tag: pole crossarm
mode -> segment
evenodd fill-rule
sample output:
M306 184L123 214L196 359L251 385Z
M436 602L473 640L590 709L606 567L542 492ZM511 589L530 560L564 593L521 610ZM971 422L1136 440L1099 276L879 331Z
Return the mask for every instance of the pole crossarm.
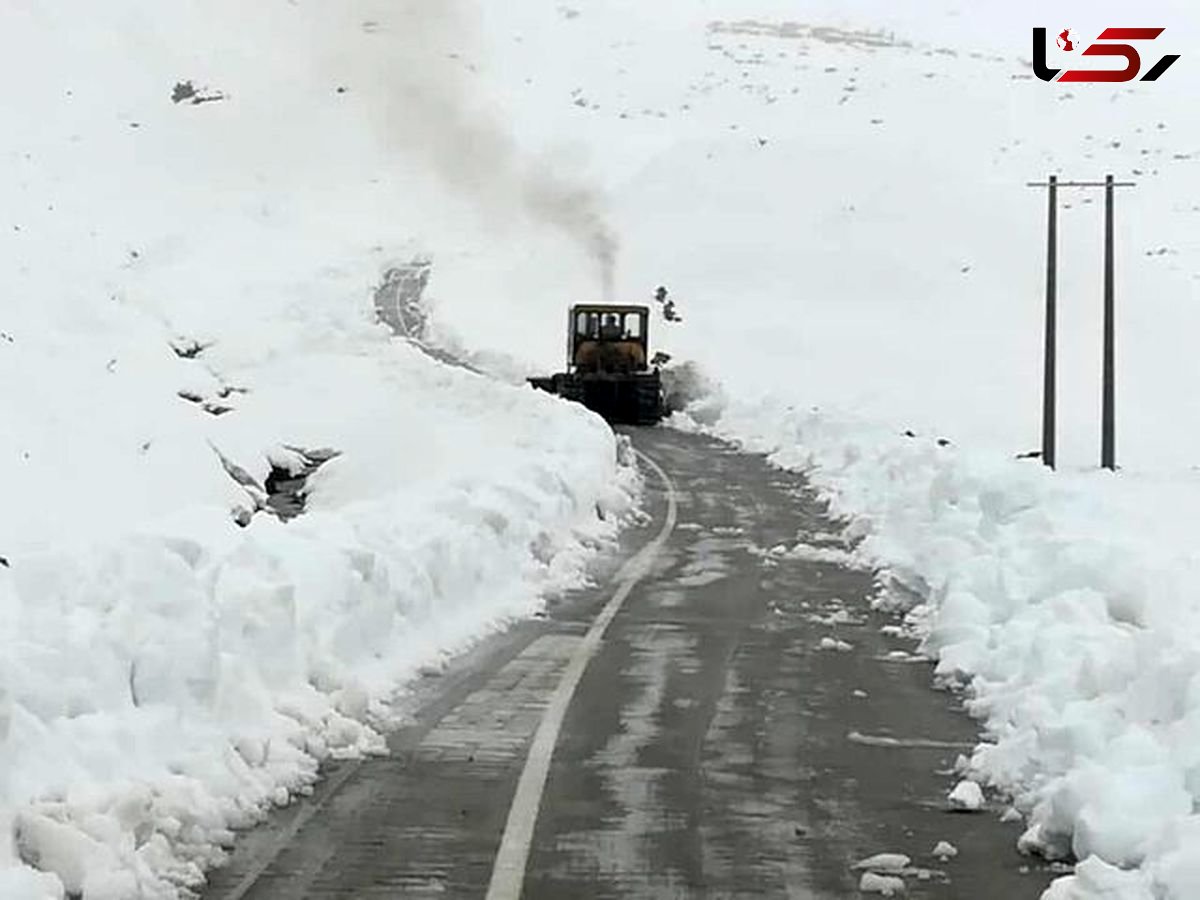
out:
M1058 181L1054 183L1058 187L1107 187L1108 182L1104 181ZM1115 187L1133 187L1137 186L1137 182L1127 181L1115 181L1111 183ZM1026 182L1026 187L1050 187L1050 182L1044 181L1042 182Z

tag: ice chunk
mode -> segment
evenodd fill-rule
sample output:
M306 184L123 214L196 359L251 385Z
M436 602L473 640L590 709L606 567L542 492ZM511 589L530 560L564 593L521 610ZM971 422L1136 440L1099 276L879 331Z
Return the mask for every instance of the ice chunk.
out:
M948 798L952 808L959 811L968 811L972 812L980 810L984 804L984 793L978 784L969 780L961 780L950 793Z
M866 858L854 864L852 868L856 870L864 870L884 872L898 872L903 870L911 864L911 858L903 853L883 852Z
M841 652L847 652L853 650L853 645L844 641L830 637L824 637L819 644L819 649L826 650L833 650Z
M958 856L958 849L952 844L947 841L943 840L937 843L932 852L933 856L943 862Z
M900 877L880 874L868 871L863 873L859 883L859 890L863 893L873 893L888 897L898 896L905 893L905 882Z

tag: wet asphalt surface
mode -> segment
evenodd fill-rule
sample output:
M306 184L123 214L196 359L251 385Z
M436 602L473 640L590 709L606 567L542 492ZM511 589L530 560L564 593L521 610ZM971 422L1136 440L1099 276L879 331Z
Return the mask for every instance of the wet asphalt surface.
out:
M907 898L1037 898L1053 875L1014 850L1019 826L999 822L1000 803L973 815L947 811L955 758L971 748L978 731L952 694L932 690L931 663L913 656L913 642L881 628L897 624L891 616L869 610L874 574L831 561L779 558L765 551L784 543L839 547L838 529L803 479L705 438L657 429L632 431L636 446L663 466L674 484L680 520L647 576L633 589L579 683L558 741L536 824L522 896L528 900L579 898L836 898L860 896L855 861L883 851L908 854ZM204 900L292 900L296 898L483 898L527 748L553 690L595 614L612 594L611 575L662 523L666 489L648 474L648 524L626 531L620 553L598 565L597 586L558 601L543 618L517 624L415 685L406 701L412 723L390 736L391 757L332 765L314 794L241 837L228 866L213 873ZM940 863L930 851L942 839L958 847L957 858ZM844 642L852 649L820 649L824 637Z

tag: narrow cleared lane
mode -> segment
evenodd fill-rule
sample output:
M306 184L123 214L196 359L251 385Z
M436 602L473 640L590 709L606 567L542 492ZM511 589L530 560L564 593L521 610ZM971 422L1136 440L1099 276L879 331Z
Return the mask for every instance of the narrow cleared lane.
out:
M813 898L858 896L857 860L881 852L904 853L914 860L903 876L910 898L1036 898L1052 875L1015 852L1016 827L999 823L999 808L967 816L946 811L954 759L970 748L977 732L952 695L932 691L930 663L911 656L911 642L880 629L895 623L869 608L874 575L847 565L834 525L803 479L707 439L659 429L634 432L635 445L662 466L675 488L678 522L615 609L611 601L629 574L616 569L662 532L668 504L663 480L648 472L650 523L630 531L596 587L562 600L542 619L517 625L418 685L411 701L414 722L391 737L392 757L334 767L315 794L242 839L229 866L214 874L206 900L485 896L532 741L603 609L614 613L565 708L537 808L519 895L528 898ZM930 852L943 839L958 847L958 857L942 864ZM828 552L788 554L770 550L800 541Z

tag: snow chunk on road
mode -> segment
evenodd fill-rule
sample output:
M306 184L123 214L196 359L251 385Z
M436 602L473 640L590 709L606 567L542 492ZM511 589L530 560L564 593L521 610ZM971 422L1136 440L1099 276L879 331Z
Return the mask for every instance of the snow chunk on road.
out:
M907 868L911 863L911 858L905 854L888 852L884 852L866 858L855 863L852 868L856 870L865 870L885 872L898 872Z
M888 897L903 895L906 891L906 886L903 879L895 876L879 874L872 872L864 872L859 883L859 891L863 893L873 893Z
M958 849L948 841L942 840L937 843L932 852L934 857L944 862L957 856L958 854Z
M950 793L948 799L952 808L958 811L974 812L979 810L983 807L985 800L983 791L977 783L969 780L961 780Z
M779 545L770 551L772 555L789 560L829 564L852 569L869 568L850 551L837 546L816 546L804 543L798 543L789 549Z
M848 652L853 650L853 645L845 641L830 637L825 637L819 643L818 648L822 650L829 650L841 652Z

